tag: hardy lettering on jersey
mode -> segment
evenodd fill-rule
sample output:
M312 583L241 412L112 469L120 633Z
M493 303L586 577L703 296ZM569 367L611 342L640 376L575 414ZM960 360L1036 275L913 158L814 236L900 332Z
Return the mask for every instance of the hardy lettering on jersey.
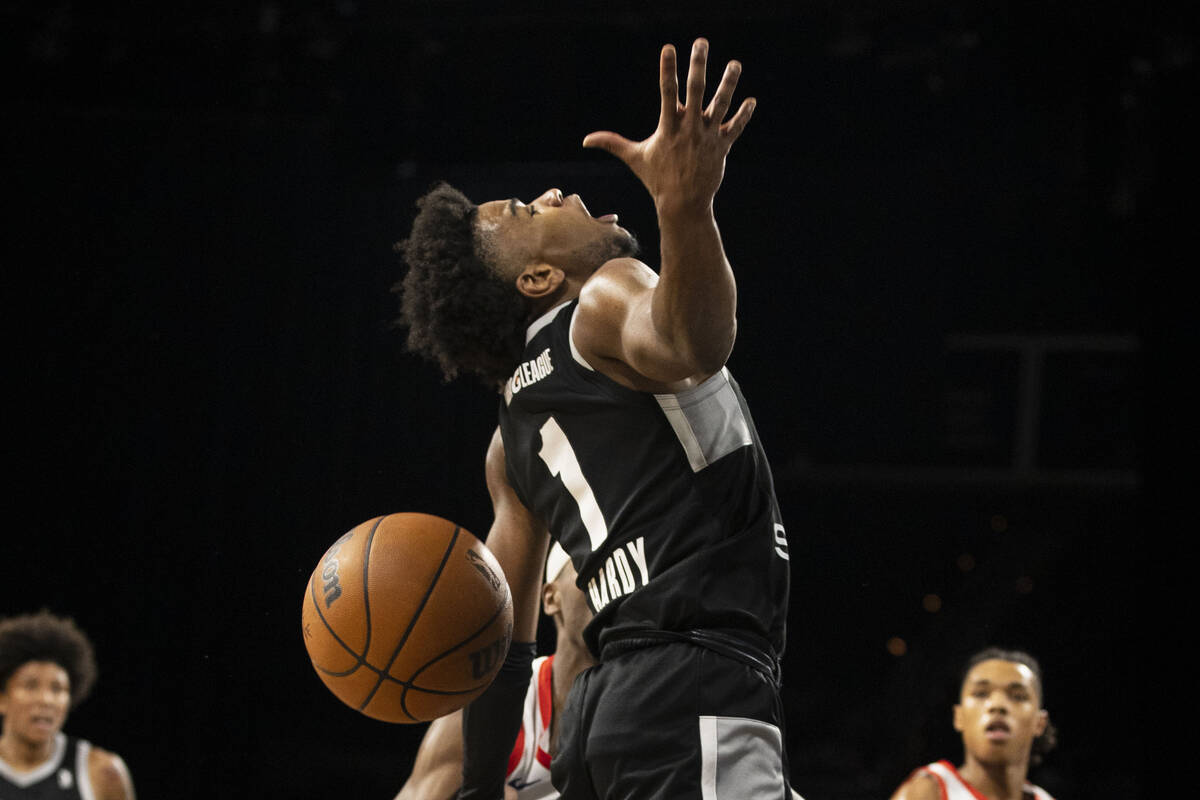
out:
M604 565L597 570L597 574L588 581L588 594L593 611L597 612L613 600L629 594L646 584L649 579L648 564L645 553L645 536L637 539L614 551L605 561Z
M545 348L536 358L521 362L508 382L507 389L507 394L510 398L524 388L550 375L554 369L549 348Z

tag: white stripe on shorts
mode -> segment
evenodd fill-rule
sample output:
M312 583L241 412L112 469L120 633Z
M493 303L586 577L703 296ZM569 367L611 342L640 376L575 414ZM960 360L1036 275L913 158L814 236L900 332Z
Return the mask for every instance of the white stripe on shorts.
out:
M778 727L759 720L735 717L699 716L699 731L701 746L701 787L703 800L782 800L788 796L782 769L782 738Z

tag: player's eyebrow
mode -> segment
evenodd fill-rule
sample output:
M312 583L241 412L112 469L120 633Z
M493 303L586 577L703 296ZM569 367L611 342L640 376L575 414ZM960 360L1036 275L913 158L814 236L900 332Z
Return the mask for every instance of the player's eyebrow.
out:
M517 217L517 211L516 206L517 202L517 198L514 197L509 199L509 207L510 213L513 217Z

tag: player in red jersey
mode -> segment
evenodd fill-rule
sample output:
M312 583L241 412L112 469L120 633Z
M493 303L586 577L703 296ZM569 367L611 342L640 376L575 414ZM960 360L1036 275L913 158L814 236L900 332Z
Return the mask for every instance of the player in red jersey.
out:
M968 660L961 683L959 703L954 706L953 725L962 735L965 761L957 768L948 761L938 761L918 769L893 793L892 800L1054 800L1048 793L1027 781L1028 768L1055 744L1055 732L1043 704L1043 686L1041 668L1033 657L1024 652L989 648L977 653Z

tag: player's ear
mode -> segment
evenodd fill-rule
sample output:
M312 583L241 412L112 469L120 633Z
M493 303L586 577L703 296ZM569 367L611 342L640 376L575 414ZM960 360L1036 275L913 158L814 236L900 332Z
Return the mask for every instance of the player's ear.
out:
M543 585L542 592L542 604L544 613L548 616L552 616L562 610L560 593L553 582L549 582Z
M966 728L962 718L963 716L963 710L961 704L955 704L953 707L953 726L955 731L961 732Z
M1047 711L1043 709L1039 711L1034 724L1034 736L1040 736L1045 732L1049 721Z
M517 277L516 284L519 293L531 299L539 299L554 294L562 284L565 279L565 273L559 268L543 263L536 263L528 265Z

